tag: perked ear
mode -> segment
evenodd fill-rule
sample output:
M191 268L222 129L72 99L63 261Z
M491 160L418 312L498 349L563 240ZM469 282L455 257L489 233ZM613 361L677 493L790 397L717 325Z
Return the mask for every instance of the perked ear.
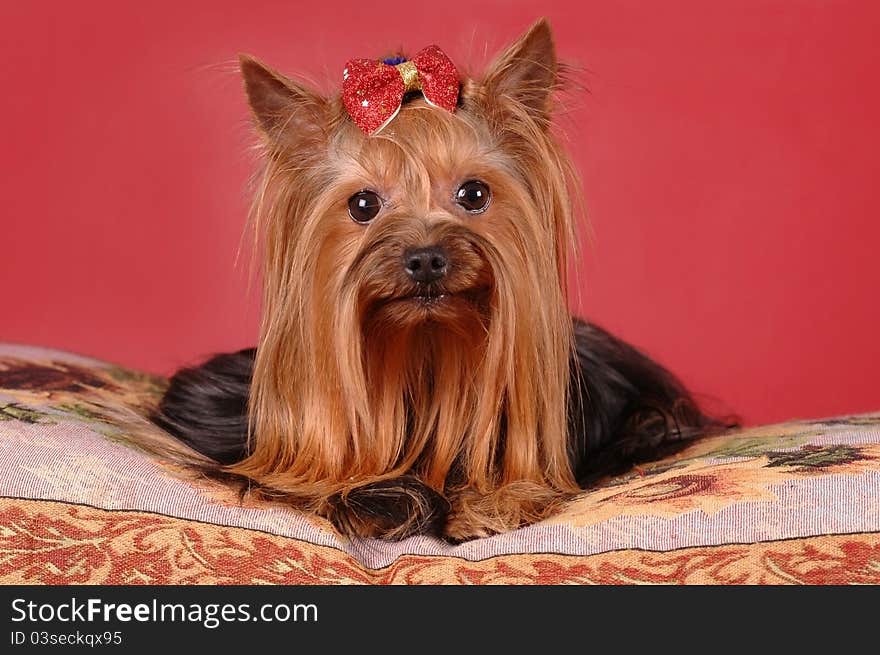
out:
M240 67L248 100L257 127L263 136L270 144L277 145L291 144L310 137L315 138L323 133L326 119L327 100L317 93L273 70L249 55L239 55Z
M525 107L534 117L543 120L547 118L550 108L551 95L559 81L559 69L551 27L546 18L541 18L522 36L494 60L484 78L484 85L489 97L510 99Z

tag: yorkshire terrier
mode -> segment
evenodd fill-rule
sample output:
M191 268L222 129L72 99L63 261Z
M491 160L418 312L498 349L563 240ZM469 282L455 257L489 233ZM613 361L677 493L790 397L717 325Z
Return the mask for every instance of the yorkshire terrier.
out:
M353 60L345 67L341 93L326 98L245 55L240 60L246 93L266 155L253 207L265 286L258 346L176 372L153 419L202 456L198 461L216 475L327 518L346 535L395 539L426 532L456 542L512 529L546 518L597 479L674 450L695 437L726 426L702 412L685 387L660 365L595 325L570 316L565 276L577 233L572 198L578 186L572 166L553 133L554 98L564 81L548 23L542 19L501 54L481 77L463 78L439 48L430 45L411 59Z

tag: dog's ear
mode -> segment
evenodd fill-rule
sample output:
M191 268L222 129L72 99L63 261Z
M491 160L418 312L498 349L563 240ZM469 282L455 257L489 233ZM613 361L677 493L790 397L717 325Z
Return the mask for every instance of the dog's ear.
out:
M511 100L522 106L537 119L545 121L550 110L551 96L559 81L559 67L551 28L546 18L541 18L525 32L522 36L497 57L490 66L484 78L483 84L488 97L503 100Z
M327 112L327 101L319 94L277 72L250 56L242 54L239 58L241 71L248 100L257 127L263 137L270 145L281 146L319 137L324 134Z

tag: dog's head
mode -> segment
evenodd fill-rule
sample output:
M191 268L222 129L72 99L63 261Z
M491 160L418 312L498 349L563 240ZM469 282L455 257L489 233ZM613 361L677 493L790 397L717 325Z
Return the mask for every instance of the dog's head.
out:
M265 285L264 315L252 393L255 438L252 461L311 480L358 480L416 469L438 490L451 483L490 486L523 479L566 483L570 481L564 448L566 395L571 328L565 293L566 262L574 231L569 195L571 168L553 136L550 119L561 74L548 24L541 20L493 62L484 75L462 79L456 111L443 111L419 97L407 99L397 116L378 133L367 137L350 118L340 96L325 97L245 56L240 60L248 98L266 151L265 166L254 205L255 222L262 236Z

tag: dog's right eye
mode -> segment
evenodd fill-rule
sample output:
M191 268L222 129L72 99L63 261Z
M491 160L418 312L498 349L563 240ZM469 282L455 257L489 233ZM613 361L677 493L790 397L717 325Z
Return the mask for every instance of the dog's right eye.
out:
M484 212L487 208L491 198L491 194L488 185L479 180L471 180L462 184L456 192L455 197L455 201L470 214L478 214Z
M351 218L358 223L368 223L378 214L382 206L382 199L375 193L368 190L362 190L352 196L348 202L349 213Z

